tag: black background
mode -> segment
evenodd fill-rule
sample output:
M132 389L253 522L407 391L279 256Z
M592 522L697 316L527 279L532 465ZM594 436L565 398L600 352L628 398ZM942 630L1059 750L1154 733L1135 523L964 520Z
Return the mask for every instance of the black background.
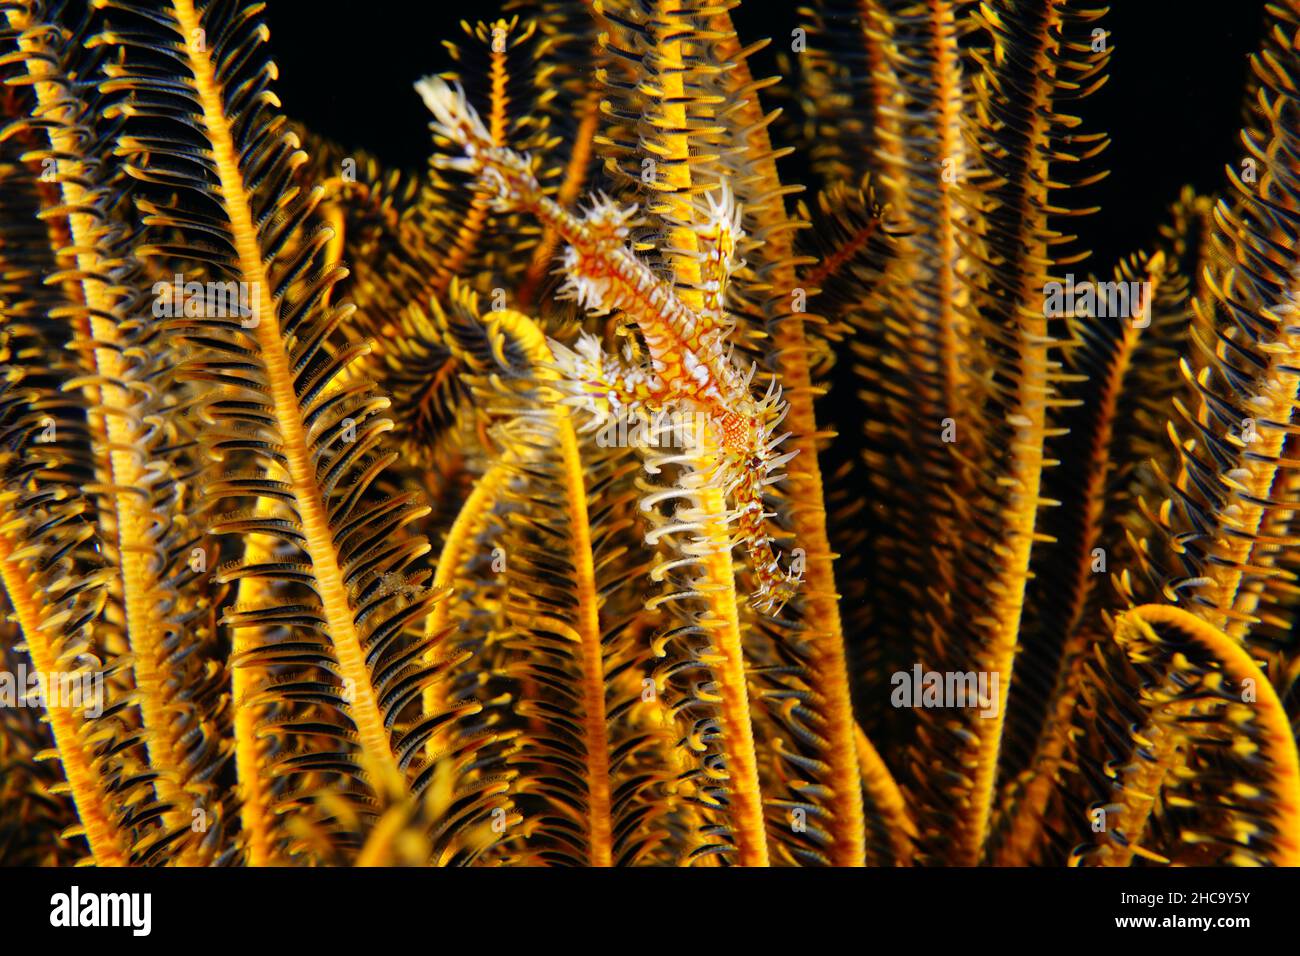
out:
M1223 188L1225 164L1240 162L1239 131L1248 54L1256 47L1262 30L1264 0L1120 0L1100 24L1111 32L1112 57L1109 83L1082 107L1086 131L1108 131L1113 142L1105 157L1110 178L1089 189L1079 204L1101 206L1101 212L1078 223L1083 243L1097 255L1087 268L1108 272L1115 258L1150 245L1165 210L1186 182L1206 193ZM428 155L427 113L412 87L419 77L451 67L442 39L463 39L459 20L490 20L500 12L497 0L467 4L402 0L270 0L271 46L281 74L277 88L289 114L349 148L363 148L394 165L418 170ZM732 14L744 42L770 37L774 46L788 44L791 31L799 22L794 1L749 0ZM754 63L755 76L777 72L768 50Z

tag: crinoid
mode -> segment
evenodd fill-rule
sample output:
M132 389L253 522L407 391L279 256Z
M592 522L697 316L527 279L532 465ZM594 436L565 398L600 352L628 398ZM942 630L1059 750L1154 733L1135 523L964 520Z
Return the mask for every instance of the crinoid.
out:
M1219 200L1185 192L1151 242L1098 280L1066 227L1102 171L1107 140L1071 112L1104 81L1111 51L1103 12L1077 0L825 0L802 12L779 78L757 79L730 17L739 0L517 0L446 47L454 68L416 84L431 114L433 159L420 175L392 171L293 122L280 111L262 6L231 0L0 0L0 575L4 600L0 636L0 863L123 865L661 865L1294 864L1300 862L1296 616L1300 261L1300 0L1275 3L1253 68L1243 154ZM816 420L834 380L861 433L837 436Z

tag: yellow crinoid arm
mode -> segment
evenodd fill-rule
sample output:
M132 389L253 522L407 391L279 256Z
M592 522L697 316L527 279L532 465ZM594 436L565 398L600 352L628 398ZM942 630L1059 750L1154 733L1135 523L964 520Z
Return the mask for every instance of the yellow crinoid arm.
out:
M241 653L271 638L262 628L251 628L237 633L232 649L231 686L231 702L234 709L233 730L243 846L248 866L266 866L278 863L279 849L276 844L276 822L268 753L270 742L261 735L262 709L251 699L266 685L268 674L256 664L241 662L238 658ZM272 601L269 584L264 578L249 577L239 583L239 603L248 606L264 606ZM244 560L251 564L270 562L274 556L275 540L266 536L249 534L246 541Z
M346 271L324 265L330 234L316 219L321 188L305 192L287 185L307 159L278 109L261 8L178 0L158 6L99 0L96 5L149 21L152 34L112 27L96 42L120 46L124 54L106 67L105 89L120 94L112 113L125 121L117 149L138 186L148 232L140 254L171 257L186 271L208 266L213 242L222 246L221 270L245 292L236 316L211 309L170 319L169 329L193 345L184 375L207 384L205 412L214 426L203 438L212 454L233 469L215 493L255 505L213 523L214 534L271 534L292 546L293 558L222 568L221 581L263 578L303 596L290 605L230 609L222 622L237 628L275 624L287 639L258 650L259 661L331 687L313 702L316 717L336 727L336 767L348 767L338 789L348 794L387 793L413 769L399 764L398 749L405 734L422 732L394 719L432 675L416 671L408 647L435 598L418 563L429 544L406 529L429 511L413 492L381 498L372 490L396 458L380 446L393 423L382 414L390 402L363 381L351 381L344 373L369 346L343 341L337 331L354 310L330 301L330 290ZM313 801L322 778L285 758L304 808ZM288 718L276 726L293 746L321 748L322 736L301 733ZM307 641L319 652L308 665L290 651L295 641Z
M813 403L824 392L812 376L813 336L804 314L791 307L792 297L801 287L792 243L798 224L787 217L783 196L796 188L781 185L776 161L787 151L774 149L767 129L774 114L765 114L756 94L762 82L754 79L728 13L717 12L708 24L719 33L717 56L731 61L725 75L737 107L734 123L745 156L749 182L744 210L756 234L764 236L763 259L770 264L764 280L772 288L762 303L763 313L775 327L772 344L785 403L775 414L783 414L790 434L784 446L786 494L795 541L805 554L801 596L807 607L803 623L811 654L810 681L822 703L827 745L821 759L828 765L831 859L837 865L861 865L864 861L864 813L860 788L854 719L834 563L826 526L826 509L818 446L828 435L818 427Z
M953 771L950 780L935 791L941 805L921 827L938 853L956 865L978 865L987 858L1014 664L1022 636L1026 595L1039 529L1044 469L1051 466L1048 441L1059 434L1054 420L1060 371L1058 319L1050 322L1043 295L1051 272L1073 261L1062 251L1057 216L1082 212L1066 208L1059 197L1068 160L1094 158L1106 145L1105 136L1078 132L1079 120L1064 110L1103 83L1108 54L1082 42L1104 11L1073 0L1053 0L1033 6L1006 0L990 0L975 8L974 21L988 47L980 52L974 77L975 107L964 115L971 121L978 150L958 176L969 176L980 192L974 274L983 277L974 281L970 329L977 343L970 362L983 391L982 433L967 446L958 435L958 453L974 450L979 459L959 473L973 476L978 490L958 504L963 523L951 542L957 569L987 563L989 572L976 578L959 578L951 592L953 632L930 637L947 670L984 673L996 677L999 697L995 713L985 718L972 710L961 713L962 733L952 752L943 727L927 727L924 760L939 760ZM1098 175L1079 177L1074 184L1085 185Z
M1296 95L1293 36L1300 27L1300 3L1293 0L1268 6L1270 25L1261 50L1251 60L1257 91L1259 126L1243 129L1243 142L1259 172L1256 180L1230 168L1229 194L1214 206L1208 240L1210 248L1195 302L1197 348L1184 358L1181 369L1185 384L1169 429L1181 459L1165 516L1171 539L1178 540L1189 527L1198 529L1181 560L1187 573L1170 582L1165 594L1234 638L1250 643L1263 621L1288 604L1300 482L1292 466L1296 412L1300 404L1300 340L1296 320L1300 267L1295 251L1299 239L1300 175L1293 160L1298 135L1291 107ZM1287 665L1273 656L1270 678Z
M69 620L77 620L61 602L63 587L53 586L36 573L33 559L41 556L43 549L38 543L26 541L28 529L15 509L15 495L0 489L0 506L8 515L0 524L0 583L12 606L32 663L38 672L50 678L66 671L71 662L59 652ZM57 700L47 701L45 709L64 774L95 864L99 866L127 866L131 850L129 836L119 828L114 798L101 777L82 708ZM54 579L55 584L64 585L72 582Z
M1157 402L1159 393L1144 374L1145 368L1160 368L1155 359L1162 349L1176 348L1187 310L1186 283L1174 281L1164 252L1120 262L1114 278L1142 289L1131 319L1107 319L1101 324L1089 316L1071 317L1079 342L1071 364L1081 373L1062 391L1080 404L1065 414L1078 444L1064 453L1059 490L1050 496L1064 500L1047 518L1043 529L1055 539L1045 552L1028 594L1038 623L1034 644L1022 649L1020 667L1049 675L1051 691L1039 710L1010 715L1008 738L1019 734L1016 744L1033 754L1023 778L1004 782L996 816L998 836L992 859L999 865L1031 865L1044 844L1045 811L1073 747L1075 713L1086 654L1102 632L1094 618L1112 595L1096 570L1099 553L1119 561L1126 531L1121 519L1131 517L1130 472L1116 464L1129 460L1131 446L1156 437L1144 434L1143 401ZM1150 430L1163 430L1164 421L1154 415Z
M1147 757L1140 762L1160 771L1129 782L1128 794L1112 829L1124 834L1124 842L1112 844L1104 859L1110 865L1122 865L1140 843L1158 798L1166 815L1187 814L1187 823L1165 827L1170 844L1157 848L1168 858L1185 858L1187 862L1267 863L1290 866L1300 865L1300 766L1295 737L1282 703L1255 661L1234 639L1189 612L1168 605L1143 605L1119 617L1114 634L1118 644L1133 664L1157 669L1157 679L1141 689L1139 699L1151 717ZM1188 765L1194 772L1176 776L1171 772Z
M565 405L552 404L548 413L559 440L567 520L569 552L577 590L574 628L579 646L580 669L578 694L586 767L584 776L587 784L588 862L594 866L610 866L612 857L610 753L601 624L586 483L577 434ZM519 312L504 310L488 313L486 327L489 336L505 336L523 351L539 384L545 386L558 380L554 356L541 330L531 318ZM487 483L494 473L490 471L481 481Z
M64 29L40 20L38 6L14 5L3 14L17 37L18 58L33 93L34 126L47 141L56 204L45 210L46 217L63 223L69 248L58 251L68 270L59 276L69 297L57 314L70 319L71 340L85 365L76 385L94 404L87 415L96 441L92 450L103 503L98 522L120 557L119 576L112 588L124 607L135 688L158 797L166 806L165 827L183 836L174 844L183 863L201 863L199 841L190 838L191 809L216 810L211 785L194 782L206 768L189 765L190 754L203 760L212 752L194 743L206 735L203 716L192 709L167 662L177 654L174 616L182 599L171 582L177 563L166 551L168 524L185 516L157 511L157 497L174 480L172 459L159 450L164 441L154 419L163 412L149 380L165 367L149 354L157 349L138 311L146 304L144 276L132 254L123 252L127 238L111 211L112 191L122 186L111 181L101 157L90 151L104 147L87 119L98 106L82 98L93 95L70 81L69 74L84 53ZM182 670L182 679L202 679L192 670ZM179 655L196 665L197 656Z

